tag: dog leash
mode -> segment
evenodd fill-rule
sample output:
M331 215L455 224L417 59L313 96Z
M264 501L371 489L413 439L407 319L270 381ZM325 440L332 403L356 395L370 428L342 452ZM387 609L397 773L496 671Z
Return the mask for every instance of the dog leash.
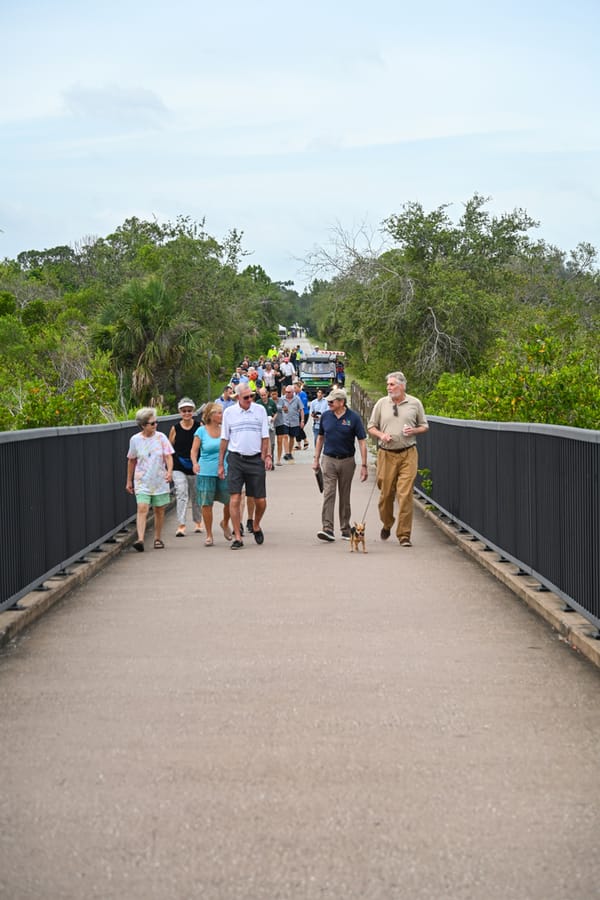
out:
M371 502L377 482L377 479L375 478L367 503L362 520L362 522L366 522L366 518L367 512Z

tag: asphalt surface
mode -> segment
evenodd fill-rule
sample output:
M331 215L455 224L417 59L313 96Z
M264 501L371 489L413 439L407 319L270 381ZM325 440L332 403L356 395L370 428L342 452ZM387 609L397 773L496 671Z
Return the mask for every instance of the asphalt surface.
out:
M76 589L0 652L2 779L0 790L0 897L9 900L100 898L104 900L211 900L409 898L584 900L600 896L600 672L416 509L413 548L380 541L375 494L367 511L367 554L350 554L348 543L318 541L320 500L307 451L270 475L264 546L246 538L244 550L233 552L218 532L212 549L196 534L176 541L174 514L167 518L165 551L127 549L84 586ZM372 471L367 485L354 481L353 509L360 519L371 497Z

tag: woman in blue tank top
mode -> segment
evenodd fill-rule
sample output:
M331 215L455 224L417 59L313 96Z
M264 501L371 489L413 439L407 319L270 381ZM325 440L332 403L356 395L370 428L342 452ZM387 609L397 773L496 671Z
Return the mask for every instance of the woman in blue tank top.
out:
M191 451L193 471L197 477L197 498L202 510L202 516L206 530L205 546L213 546L213 506L215 499L224 504L223 517L220 523L225 539L230 541L232 537L229 521L229 495L226 478L221 480L218 476L218 469L223 409L219 403L208 403L203 412L204 424L197 429L194 436ZM227 461L225 457L225 467L227 470Z

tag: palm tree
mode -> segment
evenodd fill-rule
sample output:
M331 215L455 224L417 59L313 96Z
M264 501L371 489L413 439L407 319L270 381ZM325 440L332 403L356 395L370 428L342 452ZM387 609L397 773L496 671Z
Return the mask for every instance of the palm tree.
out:
M97 334L98 343L105 346L108 342L115 365L120 369L128 369L131 373L131 387L133 396L138 403L148 402L150 398L162 396L168 388L176 390L178 377L181 371L200 349L202 327L179 308L176 301L160 278L152 278L146 281L131 281L123 289L118 299L106 306L99 319L103 327Z

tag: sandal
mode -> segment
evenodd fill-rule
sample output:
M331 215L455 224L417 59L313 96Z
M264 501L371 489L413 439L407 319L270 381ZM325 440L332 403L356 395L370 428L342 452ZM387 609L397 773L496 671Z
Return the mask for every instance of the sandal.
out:
M213 539L211 538L206 538L205 542L205 546L209 547L212 546L213 546Z
M154 549L163 549L166 547L165 546L164 542L160 539L155 539L154 542Z
M224 536L227 541L231 541L233 536L230 527L225 525L224 521L220 521L220 527L222 528Z
M185 526L179 526L176 532L175 537L185 537Z

